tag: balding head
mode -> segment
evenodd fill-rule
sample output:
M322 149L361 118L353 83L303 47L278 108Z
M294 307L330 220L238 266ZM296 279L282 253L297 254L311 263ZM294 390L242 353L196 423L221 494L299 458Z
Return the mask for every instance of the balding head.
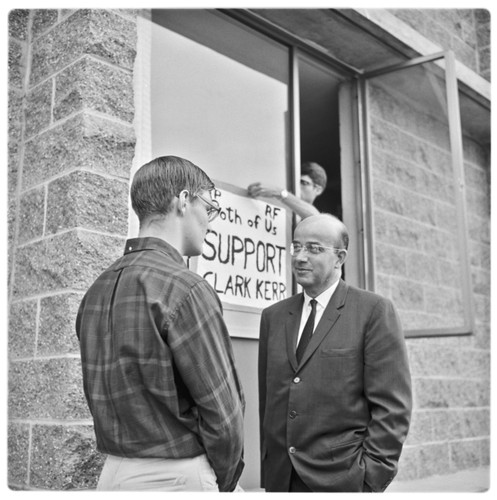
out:
M316 297L331 286L340 278L343 265L347 257L348 233L345 225L337 218L328 214L320 214L305 218L296 227L292 244L292 269L297 281L311 297Z
M328 243L332 242L333 247L348 249L349 239L347 227L345 225L340 219L330 214L319 214L317 215L307 217L298 224L295 230L295 234L297 234L297 230L305 228L312 231L313 233L321 235Z

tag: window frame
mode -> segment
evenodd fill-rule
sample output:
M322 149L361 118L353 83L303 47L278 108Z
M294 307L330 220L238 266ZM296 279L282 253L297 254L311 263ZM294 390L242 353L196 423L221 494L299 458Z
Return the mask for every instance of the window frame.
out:
M461 263L461 286L463 309L463 324L439 328L405 329L406 338L469 335L474 332L474 310L472 294L472 285L469 255L469 243L468 218L465 200L466 187L465 183L462 136L458 86L455 57L453 51L444 51L412 59L406 62L366 72L358 76L357 83L359 132L361 136L360 141L362 145L360 162L362 166L361 170L362 192L363 199L362 208L364 254L364 288L375 292L376 284L375 253L375 236L373 214L371 167L371 149L368 96L367 87L371 78L395 71L400 71L430 62L440 61L439 67L445 71L446 92L452 168L456 197L457 224Z

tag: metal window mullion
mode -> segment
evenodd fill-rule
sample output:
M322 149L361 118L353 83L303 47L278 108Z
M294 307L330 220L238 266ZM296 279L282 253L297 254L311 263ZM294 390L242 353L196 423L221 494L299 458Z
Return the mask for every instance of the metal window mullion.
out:
M456 204L457 216L459 221L458 228L459 247L461 251L462 282L463 302L466 334L472 332L474 327L474 321L471 278L469 262L468 227L466 208L464 165L462 138L462 131L459 101L459 94L454 53L449 50L445 55L446 87L451 153L456 191Z
M358 112L359 130L362 136L360 143L360 149L359 154L362 167L360 170L361 188L361 193L364 246L363 257L365 288L373 292L376 288L375 269L374 220L373 213L371 167L371 151L369 109L368 88L366 79L359 78L358 83Z

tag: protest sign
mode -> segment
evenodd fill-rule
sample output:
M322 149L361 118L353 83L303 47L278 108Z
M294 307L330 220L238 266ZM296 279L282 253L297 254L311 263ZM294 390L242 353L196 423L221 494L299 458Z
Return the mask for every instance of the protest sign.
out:
M211 222L204 241L203 252L197 262L197 273L207 280L219 295L223 303L252 308L264 308L288 296L289 288L287 284L288 275L287 262L287 215L284 208L259 200L249 198L239 189L232 190L217 188L211 195L221 206L220 217Z

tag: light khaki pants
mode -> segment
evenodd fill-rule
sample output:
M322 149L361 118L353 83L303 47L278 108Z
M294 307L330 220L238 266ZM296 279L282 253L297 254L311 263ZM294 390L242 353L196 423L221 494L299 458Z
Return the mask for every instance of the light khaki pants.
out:
M108 455L98 482L97 490L104 491L118 490L125 491L219 491L215 474L205 454L193 458L179 459L145 458L125 458Z

